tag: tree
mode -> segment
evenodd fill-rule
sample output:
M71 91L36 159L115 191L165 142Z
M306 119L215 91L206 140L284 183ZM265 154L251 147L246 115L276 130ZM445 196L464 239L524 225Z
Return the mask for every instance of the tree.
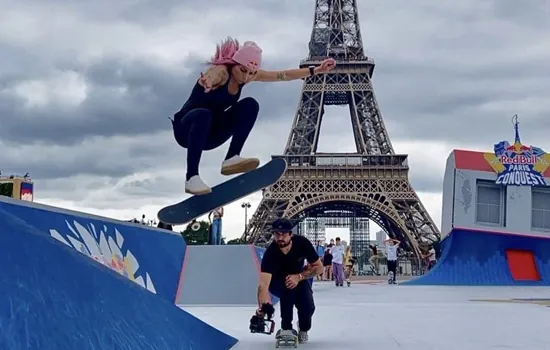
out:
M207 221L193 221L187 225L184 231L180 232L183 237L185 241L188 245L207 245L209 241L209 236L210 232L209 231L210 223ZM195 231L192 230L192 226L195 222L200 224L200 228ZM221 245L225 245L225 239L223 236L221 239Z
M188 224L184 231L181 232L181 234L185 240L188 245L204 245L208 244L209 234L209 221L193 221L189 224ZM200 228L194 232L192 229L192 225L195 223L200 223Z
M236 239L229 240L227 243L227 245L236 245L243 244L240 238L236 238Z

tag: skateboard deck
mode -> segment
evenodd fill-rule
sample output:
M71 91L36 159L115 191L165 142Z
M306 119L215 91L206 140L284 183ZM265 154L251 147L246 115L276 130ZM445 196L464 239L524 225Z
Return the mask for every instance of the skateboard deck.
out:
M279 180L286 170L287 164L283 158L277 158L256 169L239 175L227 181L213 187L212 192L204 195L194 195L176 204L170 205L161 209L158 213L158 219L164 223L174 225L181 225L208 213L219 207L227 205L257 191L270 186Z
M280 336L276 336L276 340L275 345L276 348L297 348L299 343L298 338L298 336L294 335L278 335Z

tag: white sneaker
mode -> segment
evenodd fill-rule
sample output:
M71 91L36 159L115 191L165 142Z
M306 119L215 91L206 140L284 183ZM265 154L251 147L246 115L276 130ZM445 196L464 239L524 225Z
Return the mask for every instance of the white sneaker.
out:
M244 158L238 155L236 155L226 160L222 163L221 174L226 175L230 175L238 173L242 173L250 171L256 169L258 166L260 161L256 158Z
M201 178L197 175L196 175L187 180L185 186L185 192L188 193L195 195L202 195L207 194L212 192L211 188L203 182Z

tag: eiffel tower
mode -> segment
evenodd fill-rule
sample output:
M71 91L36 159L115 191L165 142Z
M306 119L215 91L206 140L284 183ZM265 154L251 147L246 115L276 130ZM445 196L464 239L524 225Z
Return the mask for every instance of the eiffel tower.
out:
M400 239L402 247L418 256L421 242L440 240L440 233L409 182L407 155L395 153L381 115L371 80L375 65L373 60L365 56L360 30L356 0L316 0L314 23L310 41L308 58L300 62L300 68L318 65L329 56L338 62L332 72L308 77L304 81L298 107L283 155L273 156L271 158L286 158L289 167L279 181L263 191L263 197L242 238L243 242L261 245L269 243L271 239L269 228L274 219L281 217L302 220L306 217L326 217L336 211L345 212L354 217L365 217L375 221L391 238ZM345 154L331 153L317 154L320 129L325 107L331 105L348 105L357 153ZM354 236L354 230L352 226L350 234L353 255L360 253L367 247L354 245L360 238Z

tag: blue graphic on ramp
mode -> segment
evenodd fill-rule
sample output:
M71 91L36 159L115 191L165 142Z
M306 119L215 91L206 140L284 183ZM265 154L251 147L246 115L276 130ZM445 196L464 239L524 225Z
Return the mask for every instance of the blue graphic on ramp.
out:
M99 262L149 290L174 303L176 296L185 249L185 242L182 237L169 231L148 227L143 225L112 220L82 213L1 197L0 202L0 207L5 213L19 218L35 229L37 233L52 237L64 244Z
M40 221L56 222L60 219L47 220L51 214L55 219L56 215L44 211L22 217L15 215L16 210L2 200L0 205L0 287L2 294L0 301L0 350L82 349L153 350L192 349L231 349L238 341L210 326L177 307L167 298L157 295L110 268L89 258L73 248L55 239L36 226L47 225ZM147 230L136 228L136 236ZM154 286L159 291L164 283L160 282Z
M550 239L501 233L503 234L461 229L455 229L442 242L442 255L435 267L425 275L413 280L401 283L408 285L453 285L476 286L550 286ZM540 281L517 281L513 279L509 269L506 253L507 249L531 251L535 259L535 264L541 279Z

